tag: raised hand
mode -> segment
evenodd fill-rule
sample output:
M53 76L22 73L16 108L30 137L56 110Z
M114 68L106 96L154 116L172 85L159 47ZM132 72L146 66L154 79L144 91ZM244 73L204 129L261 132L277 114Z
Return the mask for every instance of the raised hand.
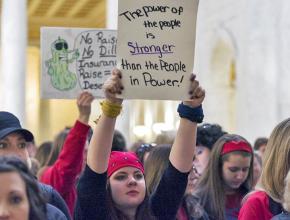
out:
M111 102L121 104L123 100L124 99L117 98L117 95L122 93L122 91L124 88L121 82L122 75L119 69L114 69L110 78L107 79L103 86L104 91L106 99Z
M92 103L94 99L93 95L88 92L84 91L86 92L82 92L77 99L77 105L79 113L79 115L78 120L83 123L86 124L88 124L89 119L91 112L91 103Z
M199 87L199 83L196 79L196 75L193 74L190 79L192 83L191 84L189 92L190 96L190 100L183 101L184 104L192 107L196 107L202 104L203 101L205 97L205 91L200 85Z

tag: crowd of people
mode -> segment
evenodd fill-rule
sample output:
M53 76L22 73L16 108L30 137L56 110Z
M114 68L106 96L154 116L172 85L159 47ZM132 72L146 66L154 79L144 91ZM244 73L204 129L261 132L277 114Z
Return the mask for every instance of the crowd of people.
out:
M82 92L76 101L79 114L72 127L63 129L53 141L44 142L33 152L34 136L30 131L22 127L17 117L10 112L0 111L0 219L27 220L98 220L235 220L286 220L290 218L290 118L284 120L275 127L269 137L258 138L253 145L245 138L237 134L230 134L217 124L203 123L203 114L202 103L205 97L205 92L193 74L190 79L189 98L180 103L177 110L180 121L174 140L164 141L160 138L157 143L140 143L129 149L121 132L115 129L116 120L122 109L122 99L118 98L124 88L121 80L122 74L118 69L114 69L110 77L104 84L105 99L100 103L102 113L95 122L94 129L88 124L91 113L91 105L94 98L89 92Z

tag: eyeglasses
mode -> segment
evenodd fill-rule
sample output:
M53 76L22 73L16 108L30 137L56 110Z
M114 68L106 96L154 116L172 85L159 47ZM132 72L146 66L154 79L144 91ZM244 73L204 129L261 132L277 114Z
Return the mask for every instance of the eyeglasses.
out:
M68 48L68 44L65 42L60 42L55 44L55 49L58 50L62 50L64 48L66 51Z

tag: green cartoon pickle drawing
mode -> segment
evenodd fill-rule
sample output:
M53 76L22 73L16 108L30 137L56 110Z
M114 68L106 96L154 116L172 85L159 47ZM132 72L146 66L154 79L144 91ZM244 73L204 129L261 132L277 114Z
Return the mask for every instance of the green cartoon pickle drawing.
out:
M64 91L72 89L76 86L77 81L76 74L69 71L69 63L71 63L79 57L79 52L76 48L76 50L68 50L68 46L67 42L63 39L59 37L59 38L52 43L51 48L52 58L46 61L46 65L48 68L48 73L51 77L51 82L53 87L61 91ZM71 54L71 56L69 59L69 54Z

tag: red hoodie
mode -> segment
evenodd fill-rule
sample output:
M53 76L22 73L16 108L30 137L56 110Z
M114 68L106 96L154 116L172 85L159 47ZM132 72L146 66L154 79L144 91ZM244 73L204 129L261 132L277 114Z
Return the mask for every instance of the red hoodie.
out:
M83 159L83 155L87 137L88 132L90 127L89 126L78 121L76 121L75 125L70 131L65 141L62 149L57 160L54 165L49 167L44 170L40 178L40 181L53 187L58 191L65 201L69 209L71 215L73 215L73 212L76 200L76 184L77 178L82 170Z

